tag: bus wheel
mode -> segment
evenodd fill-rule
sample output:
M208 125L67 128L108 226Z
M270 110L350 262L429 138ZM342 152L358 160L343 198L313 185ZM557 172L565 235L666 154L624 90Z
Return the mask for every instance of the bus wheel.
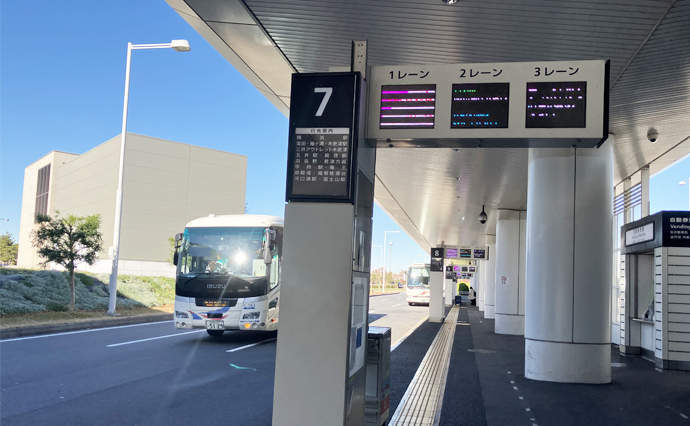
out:
M414 303L410 302L407 303L411 306L414 306Z
M211 336L215 337L219 337L223 335L224 331L225 330L207 330L207 333Z

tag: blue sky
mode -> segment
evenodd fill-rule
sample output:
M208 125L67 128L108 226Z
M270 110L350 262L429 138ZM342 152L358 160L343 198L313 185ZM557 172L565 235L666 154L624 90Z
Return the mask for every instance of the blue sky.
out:
M52 150L83 153L120 133L127 43L161 43L176 39L188 39L192 48L191 52L179 53L169 49L133 51L128 131L136 133L248 155L247 197L250 213L283 215L288 121L224 59L163 1L131 1L105 2L76 0L65 2L34 0L29 2L7 1L0 3L0 47L2 54L0 65L0 217L9 218L10 222L0 221L0 233L8 231L18 238L24 168ZM690 178L690 158L651 180L652 210L688 209L688 186L678 187L678 181ZM393 270L400 270L426 254L402 232L388 235L393 244ZM374 245L383 245L384 231L401 229L377 207L374 216ZM380 267L380 249L375 248L372 260L373 267Z

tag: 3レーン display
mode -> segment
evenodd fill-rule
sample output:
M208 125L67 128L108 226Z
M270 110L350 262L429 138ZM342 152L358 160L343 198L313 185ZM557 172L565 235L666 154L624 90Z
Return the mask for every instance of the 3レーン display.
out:
M537 82L525 84L525 128L586 128L586 108L587 82ZM510 83L505 83L452 84L451 129L479 128L509 128ZM435 124L436 98L436 84L381 85L381 108L379 129L433 129Z

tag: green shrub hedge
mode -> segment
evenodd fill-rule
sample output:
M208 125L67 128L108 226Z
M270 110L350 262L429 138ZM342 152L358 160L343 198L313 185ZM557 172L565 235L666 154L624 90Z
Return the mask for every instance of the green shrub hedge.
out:
M459 292L468 292L469 290L469 288L466 283L460 283L459 286Z

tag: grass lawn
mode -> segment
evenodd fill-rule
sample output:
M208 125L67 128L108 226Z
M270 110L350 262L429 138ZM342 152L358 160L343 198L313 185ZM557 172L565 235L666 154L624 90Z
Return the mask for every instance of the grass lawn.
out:
M69 275L65 272L8 268L0 268L0 329L101 320L107 321L124 316L138 316L173 312L175 279L164 277L130 276L124 275L118 276L117 307L118 317L105 316L109 301L107 281L110 277L106 274L96 274L80 273L75 274L76 290L76 308L74 312L68 312L70 297Z

